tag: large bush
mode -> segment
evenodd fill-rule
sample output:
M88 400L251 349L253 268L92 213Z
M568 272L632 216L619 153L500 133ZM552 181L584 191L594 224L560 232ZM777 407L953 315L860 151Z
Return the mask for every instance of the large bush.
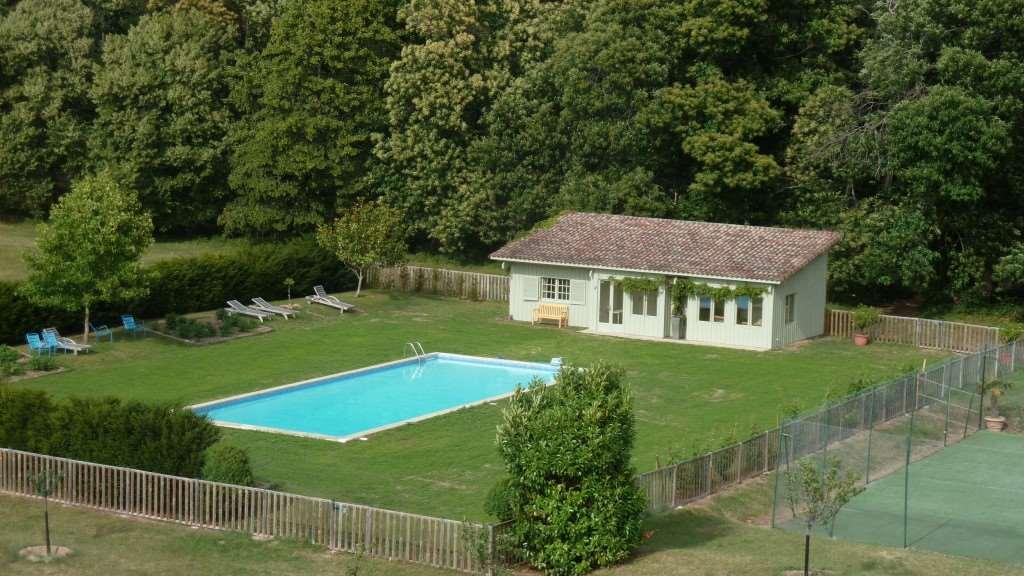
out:
M223 307L227 299L247 300L257 296L271 299L284 297L288 291L282 280L289 277L294 279L293 294L310 294L314 285L323 284L333 291L355 287L353 276L339 264L334 256L308 238L282 243L252 244L230 254L180 258L159 262L148 268L149 295L136 302L109 306L96 310L93 316L100 323L119 325L119 315L126 311L145 318L160 317L168 313L185 313ZM65 311L37 306L18 294L18 283L0 282L0 342L19 344L24 342L24 333L53 325L64 331L77 331L82 328L76 315Z
M513 396L498 429L497 443L508 474L489 499L490 511L513 523L507 544L527 562L550 575L576 575L624 560L640 543L644 498L634 483L630 461L634 438L632 400L621 371L601 364L588 369L563 367L554 386L518 390Z
M0 447L36 452L45 451L52 433L52 414L54 406L46 392L0 386Z
M114 398L73 399L59 403L52 403L44 392L19 389L0 389L0 446L37 452L68 458L188 477L201 477L206 450L220 439L220 430L206 418L188 410L167 406L120 401Z

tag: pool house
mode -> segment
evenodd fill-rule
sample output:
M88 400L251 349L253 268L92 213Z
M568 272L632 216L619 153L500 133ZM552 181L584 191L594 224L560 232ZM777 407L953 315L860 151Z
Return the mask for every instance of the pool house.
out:
M509 316L514 320L536 322L551 321L597 333L656 339L672 339L696 343L762 350L777 349L797 341L818 336L824 332L828 253L839 237L832 231L779 228L575 212L562 215L554 224L510 243L490 255L510 271Z

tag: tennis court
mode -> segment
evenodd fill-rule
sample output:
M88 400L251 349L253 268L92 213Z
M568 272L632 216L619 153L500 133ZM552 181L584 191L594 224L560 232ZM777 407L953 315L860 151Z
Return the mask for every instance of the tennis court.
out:
M869 543L902 547L905 539L908 546L952 554L1010 562L1024 563L1024 436L980 431L955 444L937 451L905 468L872 482L840 512L833 528L834 537ZM904 494L910 495L906 505L906 537L904 533ZM909 469L909 482L904 475Z

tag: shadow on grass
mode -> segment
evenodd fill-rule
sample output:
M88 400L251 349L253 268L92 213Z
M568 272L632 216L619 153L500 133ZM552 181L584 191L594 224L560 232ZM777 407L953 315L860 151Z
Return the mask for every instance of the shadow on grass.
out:
M723 517L704 510L682 510L674 512L650 517L645 523L645 529L652 537L642 545L637 553L637 557L664 551L700 547L718 539L733 535L740 526L734 522Z

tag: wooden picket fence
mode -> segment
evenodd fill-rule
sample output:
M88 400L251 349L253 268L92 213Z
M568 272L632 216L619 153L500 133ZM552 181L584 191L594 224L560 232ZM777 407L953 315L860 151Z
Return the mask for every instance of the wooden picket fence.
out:
M468 272L455 270L407 265L372 269L366 279L368 287L425 293L484 301L509 301L509 276L503 275Z
M728 487L775 470L779 462L783 434L792 437L798 435L796 429L802 423L816 418L827 421L831 413L843 413L850 407L863 406L866 398L877 404L872 412L879 423L904 415L914 406L914 385L918 379L968 391L976 390L978 383L995 379L1024 367L1024 340L986 349L976 353L952 358L929 367L925 372L912 372L869 389L860 394L802 416L798 419L721 449L637 475L636 481L647 497L648 512L665 511L714 494ZM839 436L827 438L826 443L835 443L845 438Z
M44 471L59 474L62 479L51 499L62 503L144 518L174 522L203 528L235 531L304 541L341 551L474 573L488 572L493 551L493 526L406 513L306 496L180 477L0 448L0 492L34 497L33 476Z
M872 338L878 341L913 345L919 347L970 353L992 347L999 343L999 329L994 327L920 318L885 315L881 315L879 325L872 330ZM825 335L850 339L854 332L852 311L827 309Z

